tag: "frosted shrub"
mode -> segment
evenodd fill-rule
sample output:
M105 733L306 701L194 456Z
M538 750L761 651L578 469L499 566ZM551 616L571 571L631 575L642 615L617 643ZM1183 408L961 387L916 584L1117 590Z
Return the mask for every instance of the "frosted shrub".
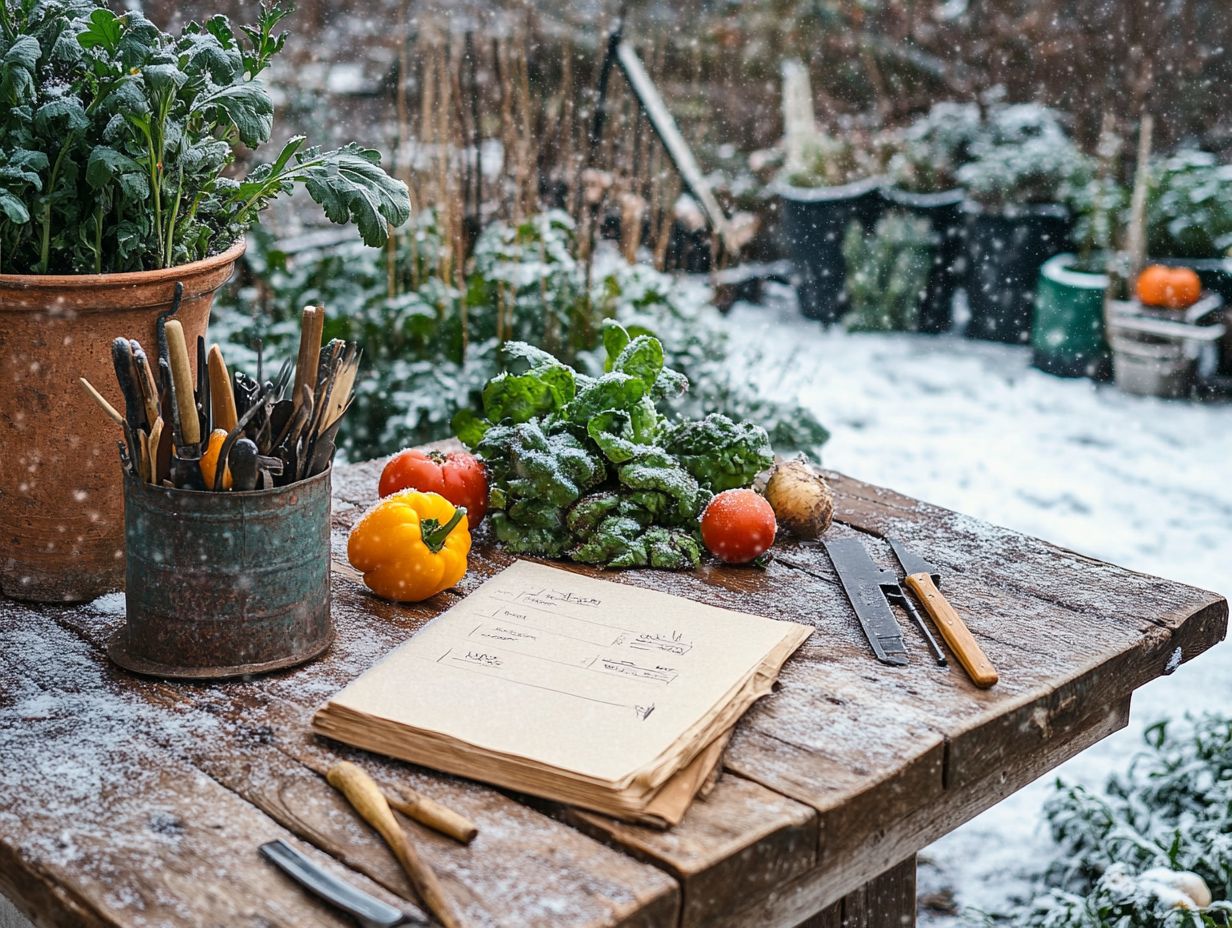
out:
M451 418L457 409L477 406L483 385L502 368L498 348L505 341L524 341L543 348L563 361L591 373L602 373L602 362L595 357L604 318L616 318L632 330L654 333L668 347L668 364L686 374L693 387L673 411L697 417L712 411L755 420L765 427L780 452L801 450L814 456L829 435L813 415L799 405L765 401L732 365L727 335L706 287L610 256L597 261L590 271L578 260L573 223L566 213L551 210L515 224L493 222L477 237L469 271L460 281L435 214L423 210L395 234L392 249L382 252L346 244L287 256L263 236L251 241L246 263L259 281L241 291L235 304L223 299L216 306L212 331L231 359L255 369L252 347L261 338L268 356L293 353L298 329L293 310L309 302L328 307L326 336L358 340L365 353L356 399L343 434L349 459L360 459L452 435ZM267 307L251 317L241 307Z
M1147 215L1148 243L1151 257L1210 258L1232 254L1232 165L1220 164L1210 153L1194 150L1183 150L1168 158L1158 161L1152 166Z
M983 131L971 146L972 161L958 169L957 177L974 200L988 209L1008 211L1019 205L1068 202L1077 190L1089 183L1093 166L1067 136L1056 112L1035 104L1019 104L994 109Z
M857 221L849 226L843 242L843 253L847 268L846 286L851 308L843 322L849 331L910 331L916 328L920 302L927 283L936 242L929 221L894 210L879 220L871 236L866 236L863 227Z
M971 147L981 133L981 118L977 105L941 101L904 129L891 134L888 141L893 151L888 164L888 173L897 187L919 193L941 192L958 186L957 170L971 158Z
M1159 723L1146 732L1147 749L1135 757L1125 773L1111 777L1103 798L1080 786L1057 784L1056 793L1044 810L1059 853L1043 877L1044 892L1032 903L1004 916L984 917L988 925L1011 924L1028 928L1210 928L1227 925L1232 917L1232 783L1232 718L1206 716L1181 723Z
M843 185L877 174L879 165L868 140L862 132L851 130L837 133L819 131L804 144L801 154L802 164L786 172L785 181L792 186L810 188Z

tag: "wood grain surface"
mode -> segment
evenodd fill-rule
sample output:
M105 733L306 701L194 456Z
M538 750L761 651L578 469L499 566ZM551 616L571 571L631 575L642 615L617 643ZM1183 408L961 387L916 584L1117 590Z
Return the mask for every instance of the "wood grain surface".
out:
M357 762L384 787L409 786L475 821L479 836L467 847L401 816L400 822L454 899L467 926L714 926L879 925L871 909L911 909L915 851L1126 723L1132 690L1220 641L1226 632L1227 603L1214 594L1114 567L834 473L837 535L857 535L880 564L897 566L883 537L896 536L940 568L944 592L1002 675L997 686L981 691L957 667L937 668L911 624L900 616L912 662L900 669L876 663L820 545L783 544L767 570L706 565L688 574L638 570L608 574L575 564L560 566L760 615L804 622L817 630L785 667L777 692L755 706L737 728L716 787L674 830L662 832L519 796L343 747L308 733L308 719L318 705L436 615L512 561L479 531L469 573L458 588L419 605L397 606L370 597L345 562L345 534L374 498L381 461L336 471L333 539L335 644L324 657L296 670L212 685L178 684L135 678L108 663L101 647L123 617L118 596L75 608L36 608L0 601L0 790L14 801L0 807L0 890L38 925L346 925L257 857L257 845L278 836L295 842L367 890L416 914L415 895L394 856L322 776L338 759Z

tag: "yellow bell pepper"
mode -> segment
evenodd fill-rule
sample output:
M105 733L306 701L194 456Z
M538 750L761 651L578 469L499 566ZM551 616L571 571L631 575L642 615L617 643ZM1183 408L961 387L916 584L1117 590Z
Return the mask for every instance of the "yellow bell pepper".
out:
M464 508L454 506L438 493L405 490L382 499L364 515L352 531L348 540L348 558L352 566L362 573L365 584L378 596L398 602L419 602L457 584L466 573L471 540Z

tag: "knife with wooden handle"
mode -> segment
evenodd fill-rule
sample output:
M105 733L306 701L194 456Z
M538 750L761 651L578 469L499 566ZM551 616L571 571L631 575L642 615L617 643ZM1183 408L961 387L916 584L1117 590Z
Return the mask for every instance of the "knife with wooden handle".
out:
M936 624L946 642L974 684L983 689L998 683L998 673L964 622L939 589L940 573L935 567L922 559L896 539L887 538L905 572L904 583L915 595L923 608Z

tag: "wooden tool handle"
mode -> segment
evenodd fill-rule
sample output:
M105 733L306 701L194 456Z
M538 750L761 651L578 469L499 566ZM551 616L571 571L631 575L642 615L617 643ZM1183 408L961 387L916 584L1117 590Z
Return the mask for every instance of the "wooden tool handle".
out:
M184 443L188 445L195 445L201 442L200 425L194 395L194 383L191 371L185 338L180 321L172 319L165 323L165 333L167 338L169 358L181 433Z
M395 791L385 794L387 801L392 808L420 823L465 844L469 844L478 835L478 828L462 815L407 787L400 787Z
M169 445L165 446L168 457L163 457L164 444L163 440L164 424L163 420L160 416L155 419L148 438L148 444L150 456L149 469L149 482L158 485L169 470Z
M137 342L133 342L134 346L133 352L138 374L138 384L145 407L148 425L152 429L155 421L161 414L158 391L149 363L148 357Z
M998 674L962 620L934 583L929 574L921 572L905 577L905 583L915 594L923 607L935 622L945 640L976 686L983 688L991 687L998 682Z
M453 906L433 871L419 856L396 819L378 785L360 767L344 761L334 765L327 774L327 781L345 795L352 806L381 836L393 852L425 905L446 928L462 928L462 923L454 911Z
M306 385L315 393L317 382L319 360L323 335L324 315L323 307L305 306L301 313L301 333L296 369L295 388L292 395L295 408L301 404L301 387Z
M214 427L230 432L235 429L238 421L238 413L229 373L220 348L215 344L209 350L207 363Z
M88 393L104 412L111 419L117 424L123 426L126 420L98 391L85 377L79 377L79 381Z

